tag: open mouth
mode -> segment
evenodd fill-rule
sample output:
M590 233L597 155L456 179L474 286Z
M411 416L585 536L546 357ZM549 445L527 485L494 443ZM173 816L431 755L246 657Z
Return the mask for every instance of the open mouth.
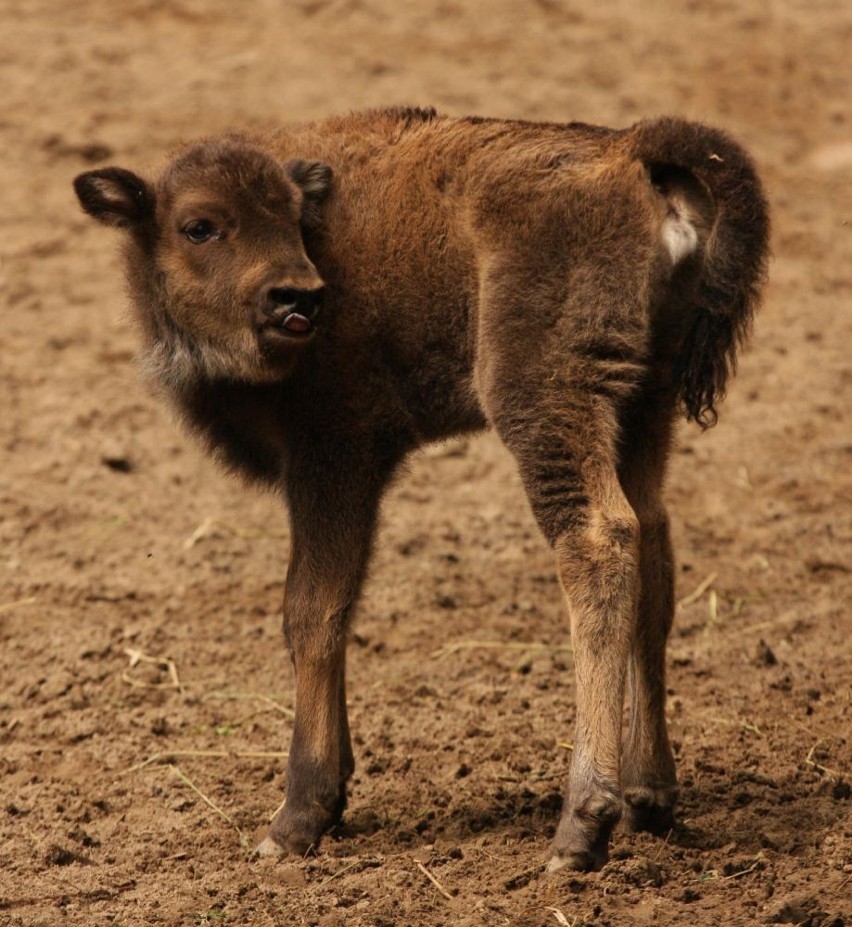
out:
M259 322L260 333L288 340L305 340L311 337L316 329L316 320L320 304L320 290L312 291L298 290L286 288L274 288L268 291L266 300L261 307Z
M299 312L291 311L282 317L268 320L263 327L268 332L287 338L304 339L312 334L316 330L314 320Z

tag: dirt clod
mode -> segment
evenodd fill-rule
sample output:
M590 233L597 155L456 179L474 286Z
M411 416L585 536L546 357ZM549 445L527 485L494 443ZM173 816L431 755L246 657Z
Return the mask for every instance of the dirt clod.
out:
M759 665L768 666L775 666L778 662L777 658L774 652L766 642L761 638L758 643L757 650L756 659Z

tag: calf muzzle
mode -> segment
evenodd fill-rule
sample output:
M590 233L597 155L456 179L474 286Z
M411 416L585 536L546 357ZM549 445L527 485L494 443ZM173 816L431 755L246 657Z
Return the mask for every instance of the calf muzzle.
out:
M300 289L284 286L271 286L264 291L259 314L259 323L262 330L288 337L300 338L308 336L314 332L316 321L322 301L322 288L310 289Z

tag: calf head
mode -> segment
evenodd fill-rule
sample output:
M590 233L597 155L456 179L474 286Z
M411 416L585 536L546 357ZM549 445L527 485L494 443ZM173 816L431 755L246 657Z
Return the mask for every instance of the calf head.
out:
M173 159L158 180L151 184L126 169L111 167L87 172L75 178L75 191L84 210L101 222L126 231L125 253L131 302L145 338L144 363L152 378L175 391L187 390L200 380L226 379L266 383L286 376L315 332L323 282L305 251L302 230L318 222L320 204L327 194L331 178L330 168L322 162L295 160L282 163L238 138L192 145Z

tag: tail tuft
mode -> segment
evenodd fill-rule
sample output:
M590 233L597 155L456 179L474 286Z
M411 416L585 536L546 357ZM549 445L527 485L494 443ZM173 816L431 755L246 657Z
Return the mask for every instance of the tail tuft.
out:
M728 316L699 312L688 331L675 367L674 376L677 391L685 408L688 421L694 421L704 429L714 426L719 418L715 404L724 397L727 380L735 371L737 349L747 334L743 326L736 323Z

